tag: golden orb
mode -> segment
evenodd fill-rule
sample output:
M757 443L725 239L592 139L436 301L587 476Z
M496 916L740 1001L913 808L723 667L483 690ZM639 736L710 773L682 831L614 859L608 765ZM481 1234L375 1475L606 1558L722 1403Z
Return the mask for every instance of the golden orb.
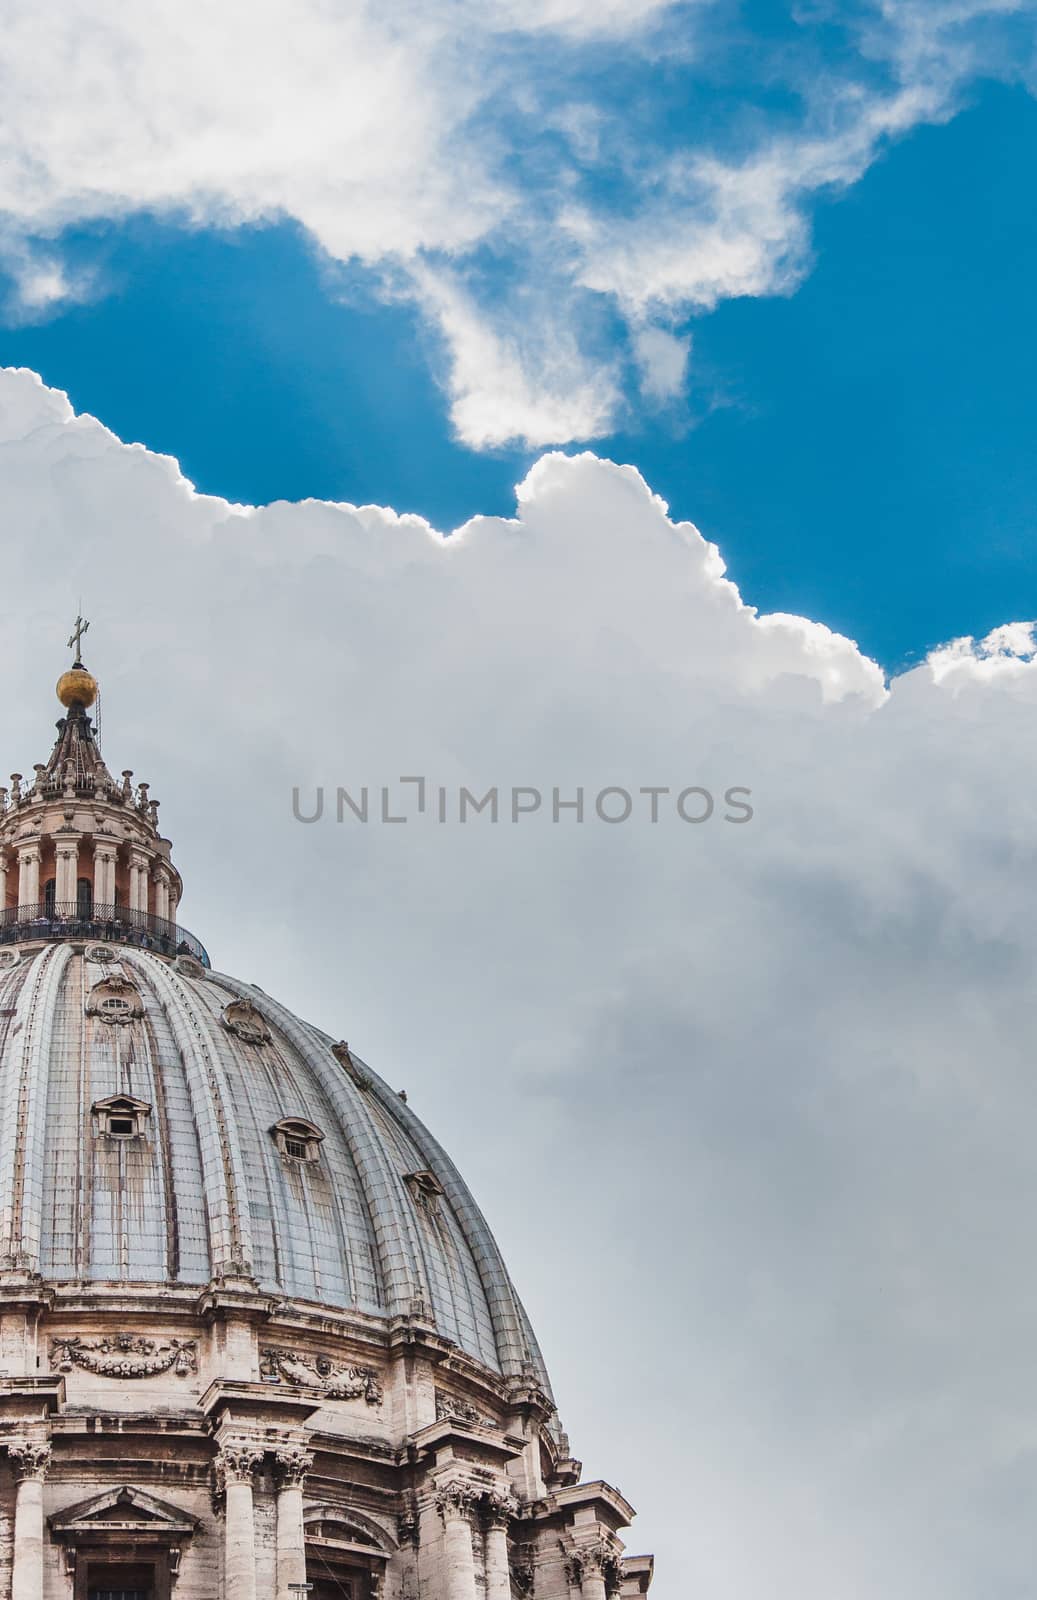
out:
M57 698L67 709L77 705L87 709L95 702L98 690L97 680L80 664L62 674L56 685Z

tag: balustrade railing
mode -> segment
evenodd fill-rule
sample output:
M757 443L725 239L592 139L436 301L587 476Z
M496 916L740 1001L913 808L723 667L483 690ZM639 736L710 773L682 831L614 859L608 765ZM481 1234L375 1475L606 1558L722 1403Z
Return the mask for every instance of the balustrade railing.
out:
M39 939L50 940L83 939L118 942L155 950L167 956L189 954L207 968L211 967L210 957L201 942L186 929L166 919L121 905L84 906L81 902L44 902L34 905L10 907L0 911L0 945Z

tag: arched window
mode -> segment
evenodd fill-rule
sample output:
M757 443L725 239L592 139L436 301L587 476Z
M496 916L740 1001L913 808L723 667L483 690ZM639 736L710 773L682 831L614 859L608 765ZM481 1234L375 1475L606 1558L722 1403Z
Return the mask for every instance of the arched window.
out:
M78 878L77 883L77 916L82 919L88 919L92 916L93 906L93 893L91 881L87 878Z
M56 899L56 880L52 878L45 882L43 890L43 902L45 915L51 918L54 914Z
M320 1160L320 1148L324 1135L314 1124L302 1119L283 1119L270 1130L284 1159L291 1162L315 1162Z

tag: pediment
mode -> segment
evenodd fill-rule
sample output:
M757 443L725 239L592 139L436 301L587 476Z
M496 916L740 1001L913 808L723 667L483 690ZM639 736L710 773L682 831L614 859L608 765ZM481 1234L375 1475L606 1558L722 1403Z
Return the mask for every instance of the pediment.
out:
M105 1097L94 1102L92 1109L96 1111L106 1110L117 1113L150 1112L151 1108L150 1103L127 1094L120 1093Z
M185 1511L139 1489L125 1485L95 1496L53 1515L49 1520L52 1533L59 1537L74 1537L78 1535L97 1535L130 1527L139 1532L146 1531L153 1536L179 1539L195 1531L199 1520Z

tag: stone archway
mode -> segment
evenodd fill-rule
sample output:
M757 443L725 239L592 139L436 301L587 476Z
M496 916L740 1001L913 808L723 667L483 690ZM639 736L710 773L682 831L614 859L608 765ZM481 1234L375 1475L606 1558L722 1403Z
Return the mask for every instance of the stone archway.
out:
M304 1515L307 1578L312 1585L311 1600L377 1600L383 1591L386 1568L396 1546L383 1528L371 1518L351 1509L324 1505L309 1506Z

